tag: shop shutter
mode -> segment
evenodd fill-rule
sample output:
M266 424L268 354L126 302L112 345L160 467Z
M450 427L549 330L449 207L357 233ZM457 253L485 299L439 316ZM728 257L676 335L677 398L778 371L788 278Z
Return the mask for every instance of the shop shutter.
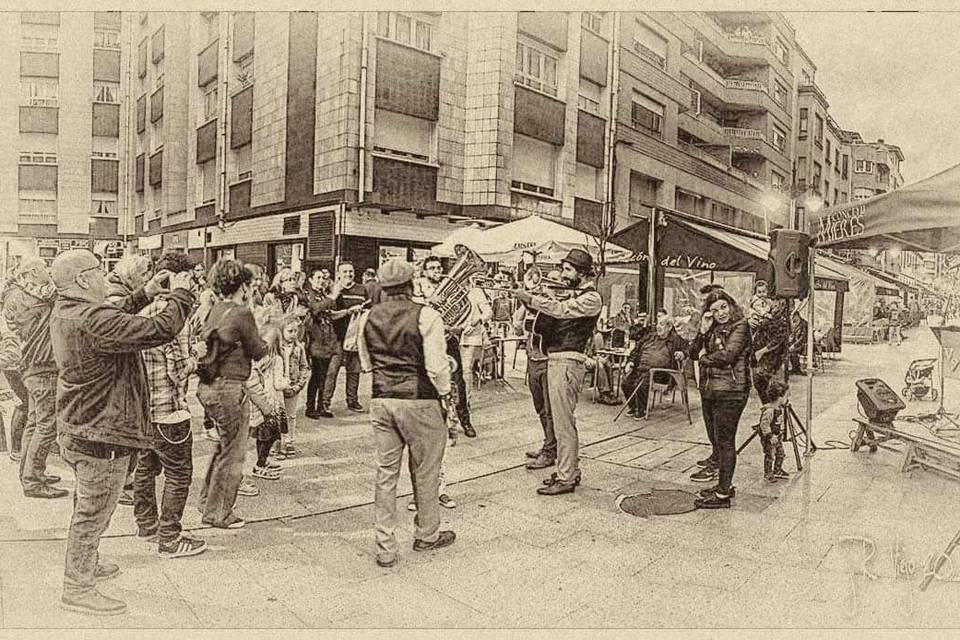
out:
M306 255L306 259L312 261L318 261L333 260L335 252L335 213L331 211L310 214L308 225L308 235Z

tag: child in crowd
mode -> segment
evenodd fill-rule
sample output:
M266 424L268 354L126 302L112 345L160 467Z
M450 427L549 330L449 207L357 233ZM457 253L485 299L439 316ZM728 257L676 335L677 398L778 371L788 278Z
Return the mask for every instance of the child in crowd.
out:
M788 479L789 475L782 467L785 456L782 442L783 434L784 408L787 401L788 386L776 379L770 379L764 394L767 401L762 406L758 429L764 454L764 473L766 481L772 483L782 479Z
M282 392L291 386L283 373L283 360L281 354L281 329L275 324L266 324L261 332L261 336L268 346L268 353L253 365L247 388L255 407L251 408L250 427L250 434L256 441L257 458L253 471L253 477L269 480L277 480L280 476L280 465L267 459L271 449L280 438L282 431L286 432Z
M297 403L300 393L306 384L311 371L304 344L300 338L301 330L301 321L297 315L288 314L283 320L280 350L283 378L289 384L282 392L283 402L287 423L287 433L281 433L281 438L278 459L296 456L295 439L297 420Z

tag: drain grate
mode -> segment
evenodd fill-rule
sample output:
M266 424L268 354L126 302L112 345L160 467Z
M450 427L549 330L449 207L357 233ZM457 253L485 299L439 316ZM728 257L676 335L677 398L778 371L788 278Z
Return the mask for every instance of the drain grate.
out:
M617 505L620 510L628 514L644 518L659 515L672 515L686 513L696 510L694 502L696 498L694 494L679 490L660 490L654 489L649 493L630 495L622 495L617 498Z

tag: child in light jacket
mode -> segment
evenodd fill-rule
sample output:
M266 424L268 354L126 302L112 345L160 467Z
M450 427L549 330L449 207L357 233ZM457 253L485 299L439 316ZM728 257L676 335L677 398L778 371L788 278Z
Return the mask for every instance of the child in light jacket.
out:
M297 421L297 408L299 396L310 376L311 369L304 344L300 337L301 333L301 322L298 315L288 314L283 321L280 349L282 375L287 386L282 392L283 400L287 423L287 432L281 434L280 451L279 459L296 456L295 440Z
M256 439L257 460L253 470L253 477L269 480L278 480L280 475L280 465L267 460L271 449L286 429L283 418L283 391L288 388L289 383L283 374L283 360L280 354L281 330L277 325L266 324L261 332L261 336L268 346L268 353L253 365L250 379L246 385L253 401L250 419L250 435Z

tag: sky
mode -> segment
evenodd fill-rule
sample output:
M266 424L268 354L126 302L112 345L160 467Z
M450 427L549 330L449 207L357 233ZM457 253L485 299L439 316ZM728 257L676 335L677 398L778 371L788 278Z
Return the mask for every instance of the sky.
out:
M858 131L868 142L880 138L901 148L905 157L901 170L906 183L911 183L960 163L960 13L888 13L792 12L785 15L797 30L797 40L817 67L816 82L830 102L830 113L843 129Z

